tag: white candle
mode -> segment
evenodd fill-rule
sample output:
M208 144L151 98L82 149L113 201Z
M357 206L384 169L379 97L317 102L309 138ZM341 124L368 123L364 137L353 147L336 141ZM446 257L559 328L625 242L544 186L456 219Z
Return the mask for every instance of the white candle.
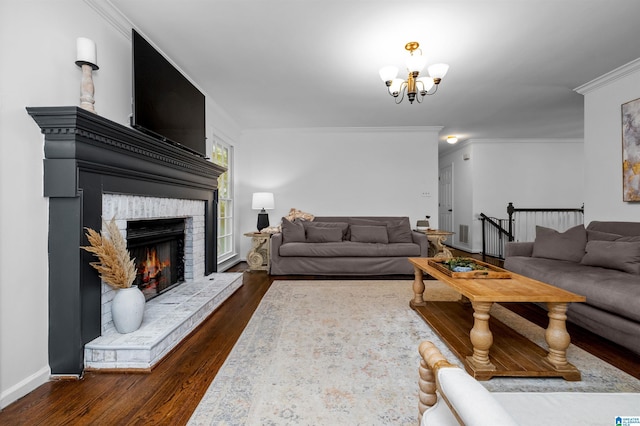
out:
M96 47L95 42L87 38L79 37L81 38L77 38L77 62L85 62L89 63L93 65L97 65L97 60Z

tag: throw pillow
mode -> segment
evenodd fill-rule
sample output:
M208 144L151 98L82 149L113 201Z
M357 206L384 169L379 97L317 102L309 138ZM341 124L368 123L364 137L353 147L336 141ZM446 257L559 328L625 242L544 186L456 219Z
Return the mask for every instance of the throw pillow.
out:
M305 242L306 239L305 234L305 230L302 221L298 219L291 221L284 217L283 216L281 225L283 237L283 243L298 242Z
M630 273L640 275L640 242L622 241L589 241L586 246L586 253L581 263L587 265L619 270Z
M579 263L583 258L587 241L587 234L584 225L578 225L562 233L552 229L540 226L536 226L536 236L534 244L532 257L537 257L561 260L569 261Z
M370 243L377 243L386 244L389 242L388 237L386 226L350 225L351 233L351 241L355 242Z
M587 237L588 241L593 241L597 240L604 241L614 241L622 237L622 235L611 233L606 232L587 229Z
M348 223L338 222L313 222L303 221L303 225L306 231L311 228L317 227L320 228L339 228L342 233L342 240L346 239L347 232L349 227Z
M310 227L306 229L306 242L311 243L319 243L338 242L342 241L343 234L341 229L337 227Z
M398 225L387 225L387 230L389 243L413 243L413 240L411 228L408 222L406 223L402 223Z

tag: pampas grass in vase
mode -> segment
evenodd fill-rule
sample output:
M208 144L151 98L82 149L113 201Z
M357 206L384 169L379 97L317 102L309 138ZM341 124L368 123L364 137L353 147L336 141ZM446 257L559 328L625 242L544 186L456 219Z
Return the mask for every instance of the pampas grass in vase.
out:
M136 268L135 263L126 247L126 241L122 236L113 218L108 222L104 222L105 231L99 233L90 228L87 228L87 236L90 246L82 246L81 248L91 253L98 258L98 261L89 263L100 273L101 279L115 289L130 288L136 277Z
M131 286L136 277L136 270L135 263L126 247L126 242L113 219L108 223L104 222L104 230L100 233L87 227L87 236L90 246L82 246L81 248L91 253L99 259L89 264L100 273L101 280L117 290L111 305L111 312L114 326L119 333L129 333L138 329L142 323L145 304L145 296L137 286Z

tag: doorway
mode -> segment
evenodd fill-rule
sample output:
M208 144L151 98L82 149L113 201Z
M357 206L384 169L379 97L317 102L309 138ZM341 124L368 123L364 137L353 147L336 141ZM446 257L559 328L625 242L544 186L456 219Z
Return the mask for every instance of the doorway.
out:
M446 231L453 232L453 164L450 164L439 169L439 229Z

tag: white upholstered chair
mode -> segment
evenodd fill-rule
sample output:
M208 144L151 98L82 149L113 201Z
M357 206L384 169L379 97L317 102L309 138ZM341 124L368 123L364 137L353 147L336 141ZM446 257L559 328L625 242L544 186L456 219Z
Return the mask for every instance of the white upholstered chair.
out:
M421 426L441 426L456 425L479 426L542 425L616 425L616 417L636 417L640 419L640 393L596 393L562 392L553 393L537 392L514 392L506 393L490 392L462 369L448 362L432 342L426 341L420 345L419 351L422 357L419 372L419 413Z

